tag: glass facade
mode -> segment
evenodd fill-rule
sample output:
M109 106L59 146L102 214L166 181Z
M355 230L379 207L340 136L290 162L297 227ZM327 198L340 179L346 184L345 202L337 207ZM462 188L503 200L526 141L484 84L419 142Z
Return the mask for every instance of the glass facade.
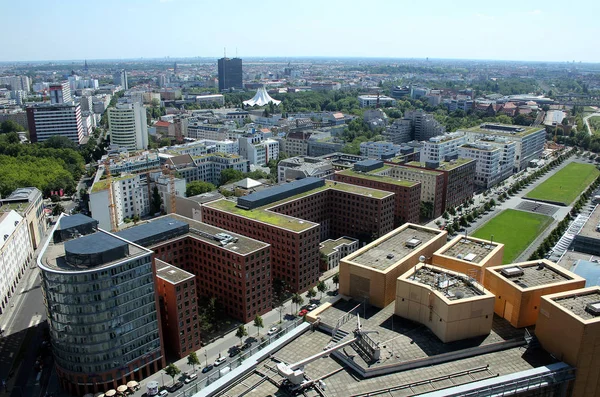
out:
M152 272L152 263L151 252L144 255L90 272L57 272L47 269L42 269L42 286L47 307L48 319L56 363L65 370L81 373L102 373L124 368L129 363L151 353L160 353L161 348L155 299L155 289Z

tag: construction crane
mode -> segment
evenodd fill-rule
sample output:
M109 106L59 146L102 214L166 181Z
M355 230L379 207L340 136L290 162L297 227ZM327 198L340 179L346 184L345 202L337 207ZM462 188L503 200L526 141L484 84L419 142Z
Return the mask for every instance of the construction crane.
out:
M104 169L106 182L108 187L109 205L109 214L111 226L111 232L117 232L118 221L116 215L114 199L112 187L112 178L110 170L110 161L107 157L104 162Z
M169 179L170 201L170 213L176 213L176 202L175 179L175 174L174 170L170 169L168 165L166 163L163 169L163 173L164 175L168 175Z

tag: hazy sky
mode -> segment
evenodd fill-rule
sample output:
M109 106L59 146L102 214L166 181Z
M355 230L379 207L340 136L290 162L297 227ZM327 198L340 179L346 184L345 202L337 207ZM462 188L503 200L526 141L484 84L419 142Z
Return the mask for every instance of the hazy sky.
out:
M452 58L600 62L600 53L597 42L600 38L600 0L555 1L409 0L368 0L364 1L312 0L224 0L216 1L194 0L3 0L0 12L3 31L0 61L178 57L221 57L225 46L232 57L237 47L239 57L266 56L324 56L341 57Z

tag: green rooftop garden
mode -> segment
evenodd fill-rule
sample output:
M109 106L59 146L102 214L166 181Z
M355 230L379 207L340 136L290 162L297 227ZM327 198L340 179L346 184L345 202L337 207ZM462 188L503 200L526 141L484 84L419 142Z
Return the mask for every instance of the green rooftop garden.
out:
M494 123L481 123L484 124L492 124L501 125L507 127L522 128L523 131L512 133L507 131L495 130L483 129L478 126L469 128L465 131L475 132L490 133L507 136L517 136L522 137L544 129L543 127L535 126L523 126L513 125Z
M344 175L356 177L364 179L376 181L393 184L395 185L408 187L413 186L417 184L417 182L396 179L392 177L384 175L371 174L367 173L357 172L351 169L350 169L339 172L340 175ZM374 171L379 172L383 170L381 168Z

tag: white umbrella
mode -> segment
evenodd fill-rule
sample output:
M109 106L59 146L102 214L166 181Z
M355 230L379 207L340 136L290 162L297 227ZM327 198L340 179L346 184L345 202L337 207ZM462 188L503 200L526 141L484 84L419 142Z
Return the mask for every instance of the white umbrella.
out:
M111 397L115 396L117 392L115 391L117 390L112 389L104 393L105 397Z
M127 383L127 387L132 388L132 389L138 386L139 385L137 381L133 380Z
M96 397L103 397L105 396L104 393L98 392L100 393L97 393L93 396Z
M128 387L125 385L120 385L117 389L118 392L122 393L128 390Z

